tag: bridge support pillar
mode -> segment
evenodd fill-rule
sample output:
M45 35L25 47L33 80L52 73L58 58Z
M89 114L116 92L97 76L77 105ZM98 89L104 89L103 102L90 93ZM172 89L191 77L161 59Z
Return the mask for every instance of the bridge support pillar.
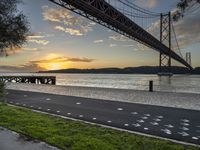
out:
M168 48L169 46L169 50L168 54L165 54L161 52L160 51L159 67L159 71L158 75L172 76L173 74L172 75L171 64L171 12L167 13L169 14L161 14L160 21L160 39L161 43L165 44Z

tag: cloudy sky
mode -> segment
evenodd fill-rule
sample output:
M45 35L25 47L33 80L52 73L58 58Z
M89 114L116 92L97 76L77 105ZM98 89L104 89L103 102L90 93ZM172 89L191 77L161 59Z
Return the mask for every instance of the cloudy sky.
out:
M54 4L47 0L24 0L23 4L20 4L19 9L25 13L29 21L31 28L31 33L27 40L28 42L20 49L15 50L7 57L1 57L0 60L1 65L0 68L0 72L26 72L42 70L49 70L69 68L91 68L114 67L129 67L149 65L153 66L158 65L159 55L156 51L145 47L132 40L130 40L110 30L73 13ZM185 18L174 24L177 37L183 54L184 56L187 51L192 53L192 65L195 67L200 66L200 58L199 60L200 52L200 13L195 11L186 16ZM170 10L174 10L176 6L177 0L129 0L146 9L156 12L166 12ZM178 65L175 61L173 65ZM160 31L155 29L155 32Z

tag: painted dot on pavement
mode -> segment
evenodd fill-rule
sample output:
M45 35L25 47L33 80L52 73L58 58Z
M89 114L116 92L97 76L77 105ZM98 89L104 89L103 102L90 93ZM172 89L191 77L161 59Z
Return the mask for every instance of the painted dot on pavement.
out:
M47 109L47 111L50 111L52 109Z
M153 120L159 122L162 120L158 118L156 119Z
M124 109L122 108L117 108L118 111L122 111Z
M188 123L191 122L187 119L182 119L181 121Z
M149 128L144 128L144 130L149 130Z
M131 114L136 115L139 113L137 112L131 112Z
M96 118L91 118L94 120L96 120Z
M174 126L170 124L166 125L165 126L169 128L173 128Z
M67 113L67 115L71 115L71 113Z
M107 122L109 123L113 122L109 120Z
M75 104L79 105L82 103L78 102Z
M145 116L150 117L152 115L148 114L144 114Z
M161 132L162 130L165 134L169 134L169 135L173 133L168 129L161 129Z
M140 127L141 125L137 123L135 124L131 124L135 127Z
M141 118L145 120L149 118L145 116L146 117L143 117Z
M180 127L181 130L188 131L190 129L185 127Z
M191 124L187 123L181 123L181 125L185 126L189 126Z
M59 109L57 112L58 113L60 113Z
M129 124L124 124L124 126L129 126Z
M192 137L192 139L196 140L200 139L197 137Z
M149 123L155 126L159 125L159 123L155 122L153 122Z
M157 116L157 118L161 119L165 117L162 116Z
M84 115L79 115L80 118L84 117L82 116Z
M47 101L50 101L52 99L50 98L46 98Z
M146 122L143 120L137 120L137 122L142 123Z
M185 132L179 132L177 133L183 136L189 136L189 134Z

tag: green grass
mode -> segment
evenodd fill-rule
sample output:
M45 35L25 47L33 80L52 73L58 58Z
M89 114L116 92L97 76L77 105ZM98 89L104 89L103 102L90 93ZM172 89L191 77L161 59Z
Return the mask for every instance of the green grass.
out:
M33 112L27 109L14 107L3 104L0 104L0 126L4 127L17 132L46 142L59 148L66 150L200 150L199 148L177 144L168 141L151 138L132 134L125 132L105 128L76 121L67 120L39 113Z

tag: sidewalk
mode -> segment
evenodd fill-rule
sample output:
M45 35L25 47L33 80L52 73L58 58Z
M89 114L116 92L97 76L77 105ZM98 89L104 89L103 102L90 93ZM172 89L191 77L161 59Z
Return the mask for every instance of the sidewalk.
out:
M24 84L23 84L9 83L7 85L7 89L19 90L26 91L38 92L55 94L60 95L73 96L89 98L95 99L99 99L117 101L128 102L140 104L152 105L177 108L181 108L195 110L200 110L200 94L181 93L165 92L156 92L140 91L136 90L116 89L105 88L87 87L63 86L61 86L55 85L56 86L48 85Z
M34 140L24 136L22 136L16 133L1 127L0 128L0 150L60 150L56 148L46 144L46 143L38 141L39 140Z

